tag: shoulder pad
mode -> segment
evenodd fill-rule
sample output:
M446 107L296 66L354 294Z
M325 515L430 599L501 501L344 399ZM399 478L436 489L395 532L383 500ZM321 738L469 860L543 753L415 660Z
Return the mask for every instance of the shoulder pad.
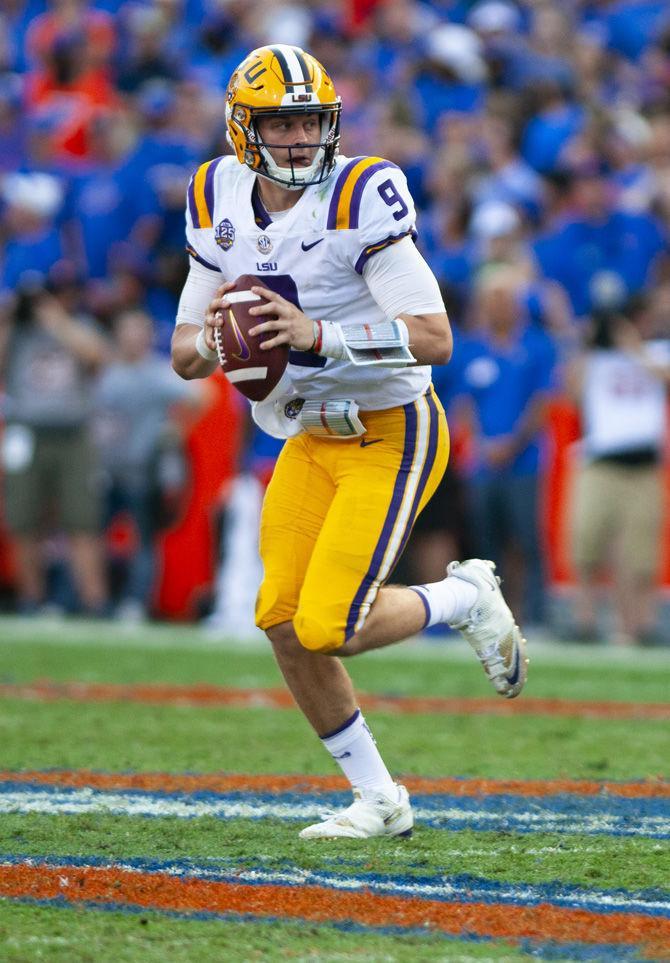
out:
M224 158L218 157L201 165L192 177L188 189L188 207L193 227L197 229L204 228L210 228L214 225L212 220L214 208L214 176L220 163Z
M361 203L365 186L377 173L389 169L400 171L395 164L380 157L356 157L349 161L338 174L329 205L327 224L327 230L346 229L358 229L361 212Z

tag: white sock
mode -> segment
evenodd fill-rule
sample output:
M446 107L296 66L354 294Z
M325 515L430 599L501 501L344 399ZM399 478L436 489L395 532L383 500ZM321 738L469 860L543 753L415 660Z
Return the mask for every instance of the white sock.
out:
M445 623L451 626L460 624L466 619L477 598L477 589L473 584L455 576L449 576L438 582L410 587L422 598L426 612L426 622L424 628L440 623Z
M323 737L322 741L353 787L365 790L379 791L394 800L397 796L397 788L383 761L371 732L358 708L353 716L349 719L337 730Z

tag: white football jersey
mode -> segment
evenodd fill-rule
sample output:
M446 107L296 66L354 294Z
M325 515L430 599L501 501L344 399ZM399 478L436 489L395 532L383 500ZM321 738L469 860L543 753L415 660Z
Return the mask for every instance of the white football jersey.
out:
M338 158L333 172L324 183L307 187L295 206L273 221L260 201L254 172L230 156L211 160L200 167L189 184L186 217L187 248L191 256L210 269L222 272L222 280L231 281L244 274L257 275L259 282L298 306L309 318L339 322L344 327L355 324L374 324L388 319L373 298L362 275L366 262L377 252L408 235L415 236L415 209L403 173L395 164L378 157ZM415 365L403 368L358 367L347 361L338 361L291 349L288 370L296 390L307 400L354 399L362 410L376 410L407 404L423 394L430 383L430 367Z

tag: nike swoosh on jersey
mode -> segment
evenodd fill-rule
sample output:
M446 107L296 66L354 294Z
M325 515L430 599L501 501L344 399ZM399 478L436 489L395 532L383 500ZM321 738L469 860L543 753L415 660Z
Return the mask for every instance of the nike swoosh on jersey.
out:
M364 448L369 446L384 441L383 437L371 440L366 441L361 439L360 447Z
M320 238L313 242L308 244L303 241L301 245L303 251L307 252L320 243L324 240L324 238Z

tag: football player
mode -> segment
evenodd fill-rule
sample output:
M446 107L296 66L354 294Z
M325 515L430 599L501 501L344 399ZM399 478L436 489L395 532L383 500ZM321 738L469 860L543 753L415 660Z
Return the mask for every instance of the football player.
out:
M172 351L174 368L185 378L206 377L216 369L217 330L238 292L228 295L234 279L245 273L259 277L252 291L258 323L251 331L265 350L284 343L291 347L286 375L267 401L254 405L254 417L264 429L287 438L265 497L259 544L264 570L255 619L271 641L277 661L296 702L350 782L355 800L347 809L301 831L302 838L400 836L412 834L413 816L406 788L393 782L357 704L351 681L340 658L401 641L438 622L458 628L473 647L498 694L514 698L527 677L524 640L501 593L492 563L476 559L451 563L442 582L410 587L385 585L420 513L445 470L449 446L446 419L430 383L431 363L446 364L453 349L449 323L435 278L415 247L415 211L402 170L384 158L339 156L340 100L323 65L298 47L277 44L253 50L234 72L227 91L226 123L233 155L210 160L195 172L188 190L185 227L191 267L180 302Z

